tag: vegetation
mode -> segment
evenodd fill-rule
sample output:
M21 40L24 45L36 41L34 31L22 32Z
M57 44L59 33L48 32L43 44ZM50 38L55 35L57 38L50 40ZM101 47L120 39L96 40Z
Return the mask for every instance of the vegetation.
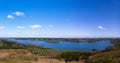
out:
M14 42L15 41L4 40L6 39L0 39L0 63L17 63L15 62L20 63L32 63L32 61L38 61L40 57L45 57L52 58L60 60L63 60L68 63L75 61L82 63L82 62L87 63L120 63L120 39L109 39L111 40L111 44L112 43L116 46L112 46L105 49L107 50L99 51L95 50L91 51L82 51L66 50L57 50L49 48L45 48L42 46L30 45L32 44L26 45L22 44Z

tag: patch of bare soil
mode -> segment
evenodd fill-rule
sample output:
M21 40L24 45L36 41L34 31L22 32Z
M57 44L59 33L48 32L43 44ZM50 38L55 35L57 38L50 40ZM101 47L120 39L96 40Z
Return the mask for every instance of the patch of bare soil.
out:
M7 52L0 52L0 58L5 57L9 55Z
M41 57L38 59L38 61L31 62L34 63L65 63L65 61L61 61L56 59L49 58Z

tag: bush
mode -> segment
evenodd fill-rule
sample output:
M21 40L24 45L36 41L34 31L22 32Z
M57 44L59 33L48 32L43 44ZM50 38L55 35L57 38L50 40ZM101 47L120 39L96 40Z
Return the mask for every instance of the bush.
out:
M90 52L84 52L74 51L72 52L65 52L60 55L61 58L65 59L66 62L71 61L77 61L81 60L88 59L91 54L92 56L92 53Z
M96 61L92 63L113 63L113 60L111 59L106 59L108 58L104 59L99 59L95 60Z

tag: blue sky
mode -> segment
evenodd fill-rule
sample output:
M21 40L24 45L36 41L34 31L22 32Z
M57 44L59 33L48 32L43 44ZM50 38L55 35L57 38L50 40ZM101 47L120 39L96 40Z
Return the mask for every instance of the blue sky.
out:
M63 38L64 37L68 37L72 38L72 37L76 38L91 37L120 37L120 28L119 30L120 24L120 1L118 0L13 0L1 0L0 3L0 37L59 37Z

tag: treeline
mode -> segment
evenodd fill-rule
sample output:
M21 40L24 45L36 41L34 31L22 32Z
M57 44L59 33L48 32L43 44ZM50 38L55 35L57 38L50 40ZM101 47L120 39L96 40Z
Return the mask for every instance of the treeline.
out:
M112 38L12 38L10 39L23 40L27 40L36 41L40 41L53 42L58 42L62 41L71 42L95 42L104 40L108 40Z
M24 44L22 44L12 41L6 40L2 40L1 38L0 43L0 49L25 49L26 48Z

